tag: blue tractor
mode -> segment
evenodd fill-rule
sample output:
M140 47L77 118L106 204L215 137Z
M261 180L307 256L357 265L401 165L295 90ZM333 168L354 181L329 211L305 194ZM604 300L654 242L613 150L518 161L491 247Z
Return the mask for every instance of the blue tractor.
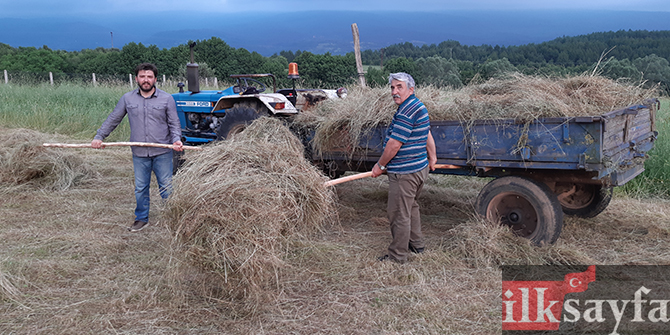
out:
M187 74L188 90L184 91L184 83L179 83L179 93L173 94L176 104L182 130L182 142L186 145L198 145L220 140L224 140L240 132L253 121L264 116L282 117L287 118L315 105L320 101L333 98L344 98L347 92L344 87L336 90L314 89L295 89L295 79L299 78L297 66L294 62L289 65L289 78L294 80L294 87L289 89L276 89L276 77L272 74L246 74L230 75L237 81L235 85L222 90L201 91L199 87L199 79L198 66L193 60L194 42L191 46L191 62L187 64ZM183 152L175 156L175 171L183 162ZM272 85L272 91L268 92L267 84L270 80Z

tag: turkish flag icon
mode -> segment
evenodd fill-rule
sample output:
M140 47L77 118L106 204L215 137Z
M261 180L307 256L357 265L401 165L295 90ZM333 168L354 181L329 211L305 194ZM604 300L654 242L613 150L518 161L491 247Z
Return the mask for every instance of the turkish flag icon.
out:
M588 284L595 281L595 265L593 265L588 267L587 271L579 273L566 274L564 278L564 293L571 293L584 292L588 288Z

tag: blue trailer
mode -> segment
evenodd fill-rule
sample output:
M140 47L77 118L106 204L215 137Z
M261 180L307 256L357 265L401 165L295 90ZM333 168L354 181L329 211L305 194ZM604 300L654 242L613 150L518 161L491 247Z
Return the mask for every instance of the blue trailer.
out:
M538 245L554 243L560 235L564 214L588 218L596 216L604 210L611 200L613 187L623 185L644 171L644 161L657 136L655 116L660 104L656 98L643 103L597 116L546 118L524 121L512 119L476 120L470 122L450 121L431 121L431 131L436 143L438 164L458 165L458 169L437 169L434 173L495 178L482 189L476 200L476 211L490 220L508 225L518 234ZM376 127L365 131L353 153L345 148L330 148L311 159L332 177L337 177L345 171L370 171L383 152L385 127Z
M438 163L458 166L454 169L437 169L434 173L495 178L480 191L476 201L476 211L491 221L508 225L518 234L539 245L554 243L560 235L564 214L589 218L600 214L610 202L613 188L624 184L644 171L644 161L657 136L655 120L660 101L653 99L640 104L594 116L546 118L527 121L512 119L431 122L431 131L436 142ZM261 116L280 117L290 123L293 116L324 99L345 98L347 90L302 90L273 88L272 92L264 93L268 87L258 80L275 79L269 74L232 75L238 84L225 90L199 91L198 65L193 63L193 43L191 49L191 63L187 64L188 91L184 92L182 83L179 93L174 94L185 144L196 145L227 139ZM292 127L304 143L306 157L333 179L348 171L370 171L381 155L386 127L371 127L363 133L356 148L334 147L324 150L313 150L310 142L315 132L299 127ZM299 79L296 63L289 65L289 78ZM175 169L182 163L182 155L176 154ZM347 136L344 128L340 136Z

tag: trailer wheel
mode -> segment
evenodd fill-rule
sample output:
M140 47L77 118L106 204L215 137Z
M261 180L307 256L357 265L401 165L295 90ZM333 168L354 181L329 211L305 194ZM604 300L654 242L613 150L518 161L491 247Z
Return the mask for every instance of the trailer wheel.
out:
M585 218L593 218L605 210L611 201L613 193L613 188L600 185L582 184L557 184L555 192L562 207L563 212L567 215L575 216Z
M227 111L217 131L217 140L222 140L227 139L243 131L247 126L260 117L269 115L265 108L261 108L255 103L243 102L241 103L236 103L231 109Z
M553 244L558 238L562 229L563 219L563 212L556 196L547 185L530 179L516 176L504 176L489 182L480 192L476 201L476 211L490 221L510 226L515 234L530 239L533 244L538 245Z

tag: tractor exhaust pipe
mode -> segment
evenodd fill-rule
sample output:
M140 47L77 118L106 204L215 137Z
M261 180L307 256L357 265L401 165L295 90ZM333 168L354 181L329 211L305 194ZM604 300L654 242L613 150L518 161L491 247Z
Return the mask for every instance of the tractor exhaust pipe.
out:
M188 90L193 93L197 93L200 92L199 85L199 73L198 64L194 62L194 53L193 49L197 43L195 41L189 45L190 49L190 63L187 64L187 74Z

